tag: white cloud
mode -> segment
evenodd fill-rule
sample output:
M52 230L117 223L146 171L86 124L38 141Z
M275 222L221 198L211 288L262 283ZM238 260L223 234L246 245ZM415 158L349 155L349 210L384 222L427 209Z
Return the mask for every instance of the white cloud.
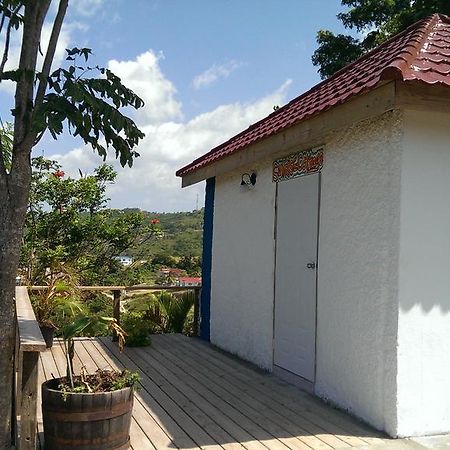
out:
M97 13L99 9L103 6L105 0L76 0L70 3L71 7L73 7L76 13L82 16L88 17L92 16Z
M150 103L140 114L141 128L146 135L137 149L141 156L135 160L133 168L122 168L114 158L109 159L119 173L116 183L109 190L112 207L138 207L142 209L157 211L191 210L195 208L198 196L202 205L204 194L204 186L200 184L181 190L181 181L175 175L175 171L191 161L273 111L273 105L285 104L286 93L291 81L289 80L272 93L252 103L244 104L239 102L220 106L211 111L199 115L187 121L175 121L181 114L181 104L174 99L175 90L173 84L163 76L158 63L159 59L151 52L146 52L134 61L118 62L110 62L110 67L121 76L123 83L135 90ZM66 154L49 156L60 161L67 173L77 177L79 167L84 173L91 172L101 161L89 148L77 148ZM163 88L163 94L156 92L156 86ZM173 103L168 109L167 102Z
M122 21L122 17L121 16L118 12L114 12L110 19L110 23L113 24L117 24L121 22Z
M172 82L166 79L160 69L159 62L163 57L162 53L156 54L150 50L140 55L139 55L135 61L121 61L113 60L109 61L108 66L113 72L123 80L125 85L130 88L144 100L145 106L137 113L136 120L141 124L152 124L182 118L181 103L175 100L176 89Z
M200 89L209 86L214 83L221 78L224 79L228 78L232 72L233 72L243 65L239 62L232 60L228 62L220 65L215 64L200 74L196 76L193 80L193 85L195 89Z

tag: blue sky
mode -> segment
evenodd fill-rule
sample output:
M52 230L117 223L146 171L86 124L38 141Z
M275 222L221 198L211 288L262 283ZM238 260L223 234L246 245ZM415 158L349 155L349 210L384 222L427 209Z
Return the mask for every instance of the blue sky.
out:
M119 173L116 184L109 189L110 207L135 207L155 211L194 210L198 198L201 206L203 199L204 183L182 190L174 171L271 112L274 105L282 105L320 81L316 69L312 66L311 56L316 47L315 38L318 29L328 29L341 33L343 29L335 14L343 10L338 0L72 0L63 31L55 64L63 60L64 48L76 46L93 48L95 64L110 67L122 80L145 100L146 106L132 116L147 135L137 150L141 154L132 169L123 169L112 160ZM75 176L79 168L88 173L102 161L79 141L67 136L56 142L46 136L35 153L58 159L66 172ZM0 94L2 120L7 118L6 107L11 101L9 86L3 85ZM11 60L15 57L13 45Z

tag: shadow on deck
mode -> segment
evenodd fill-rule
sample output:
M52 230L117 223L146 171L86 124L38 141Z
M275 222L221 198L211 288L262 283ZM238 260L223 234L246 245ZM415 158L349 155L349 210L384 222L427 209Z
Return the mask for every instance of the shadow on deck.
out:
M358 448L374 447L385 448L389 443L386 437L345 414L326 405L319 400L280 380L216 349L212 346L197 339L176 335L157 335L152 338L152 345L148 347L128 348L121 354L109 339L79 339L76 344L75 370L79 371L82 365L88 372L110 367L140 371L141 377L141 389L136 393L131 432L131 442L133 450L156 449L233 449L264 450ZM61 348L57 342L52 349L41 354L40 381L62 375L65 370L65 362ZM39 399L38 414L39 432L42 439L42 418Z

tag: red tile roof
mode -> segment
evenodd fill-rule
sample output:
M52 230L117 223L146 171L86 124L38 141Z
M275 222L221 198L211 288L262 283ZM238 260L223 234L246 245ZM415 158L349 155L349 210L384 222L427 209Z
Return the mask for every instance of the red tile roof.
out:
M186 283L195 284L193 283L200 284L202 280L202 278L200 277L179 277L178 280L181 283Z
M439 14L435 14L414 24L356 61L348 65L330 77L266 117L176 172L176 175L182 177L245 148L254 143L288 128L304 120L329 109L373 88L383 80L419 81L429 84L444 84L450 86L450 18Z

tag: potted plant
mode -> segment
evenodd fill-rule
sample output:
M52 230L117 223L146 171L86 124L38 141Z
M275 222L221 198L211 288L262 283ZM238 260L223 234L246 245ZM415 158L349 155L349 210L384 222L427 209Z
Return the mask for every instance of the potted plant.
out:
M82 373L76 376L73 371L74 337L81 335L91 335L107 329L114 332L118 337L119 349L123 350L124 332L113 318L94 316L83 316L60 329L66 361L66 376L46 381L42 385L42 406L45 446L46 450L67 449L103 450L124 449L129 448L129 434L133 402L133 388L139 380L138 374L126 371L99 370L93 374Z
M48 288L40 294L31 297L33 308L43 336L46 342L47 348L51 348L53 343L53 338L55 330L83 312L83 307L80 294L71 275L66 271L60 271L55 274L52 274L49 278Z

